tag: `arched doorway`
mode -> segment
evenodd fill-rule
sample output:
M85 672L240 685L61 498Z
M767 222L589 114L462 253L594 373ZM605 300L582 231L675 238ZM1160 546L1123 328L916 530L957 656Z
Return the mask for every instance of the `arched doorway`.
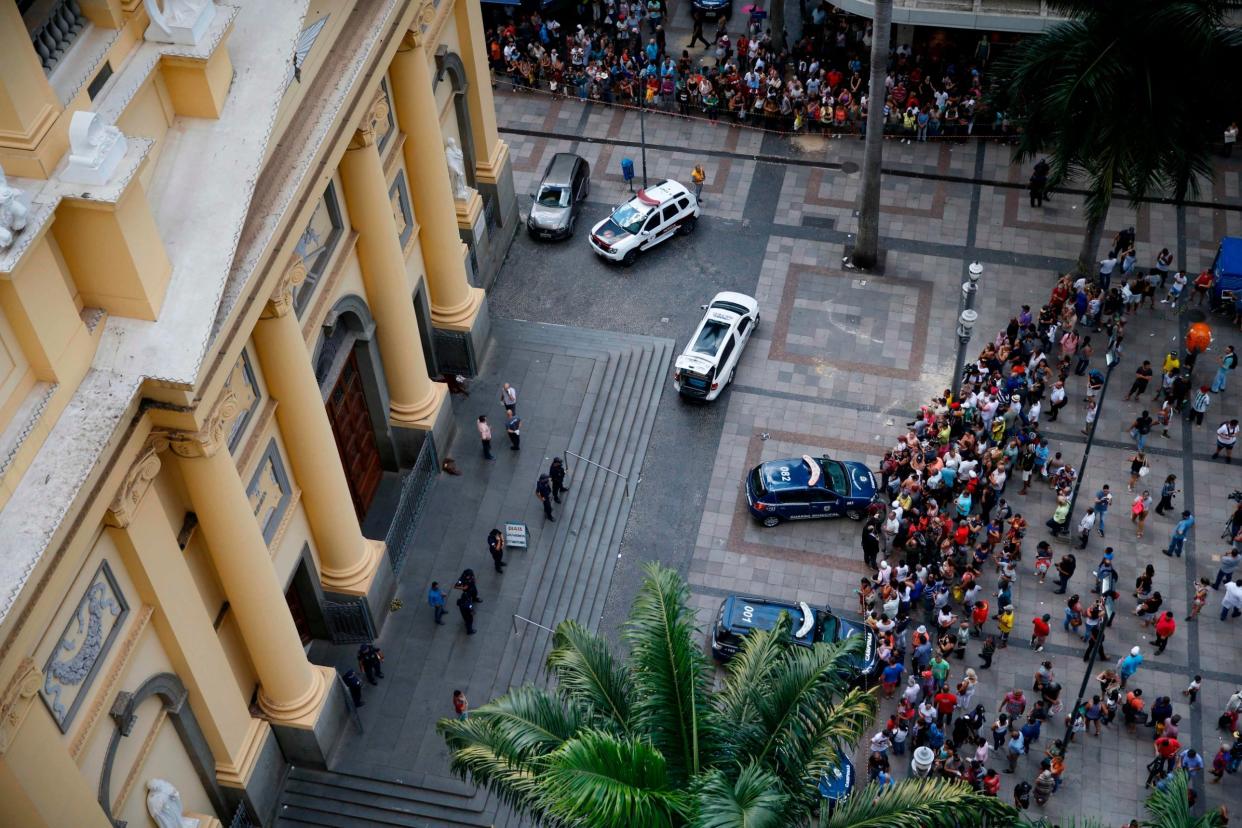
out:
M341 299L328 315L315 361L316 374L359 522L363 521L374 500L385 470L397 470L396 455L387 421L388 402L380 359L373 337L375 323L362 299L352 295Z

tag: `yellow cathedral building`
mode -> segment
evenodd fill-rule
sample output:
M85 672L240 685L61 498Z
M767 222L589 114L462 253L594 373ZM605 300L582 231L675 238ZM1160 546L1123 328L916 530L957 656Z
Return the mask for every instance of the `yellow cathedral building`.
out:
M384 624L404 545L453 424L447 378L473 373L489 341L486 289L495 276L518 222L508 147L498 136L479 0L0 0L0 679L0 827L85 828L180 825L178 814L202 826L270 824L288 765L322 766L349 713L336 671L309 661L310 640L366 641ZM400 505L395 523L363 534L377 491L387 484Z

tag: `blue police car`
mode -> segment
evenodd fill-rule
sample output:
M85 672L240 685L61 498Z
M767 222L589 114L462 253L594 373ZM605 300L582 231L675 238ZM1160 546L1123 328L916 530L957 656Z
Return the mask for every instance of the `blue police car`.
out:
M753 517L767 527L775 526L783 521L845 516L853 520L861 520L868 507L877 497L877 484L871 471L863 462L834 460L826 456L815 458L805 455L799 459L779 460L762 463L748 474L745 485L748 508Z
M723 600L710 639L712 656L719 661L728 661L740 651L743 637L753 629L768 630L775 627L781 612L788 613L792 622L788 641L796 645L810 647L819 642L838 642L857 635L864 635L864 648L853 664L857 672L855 678L865 684L870 682L878 673L877 642L875 632L864 624L839 618L830 607L814 608L806 603L733 595Z

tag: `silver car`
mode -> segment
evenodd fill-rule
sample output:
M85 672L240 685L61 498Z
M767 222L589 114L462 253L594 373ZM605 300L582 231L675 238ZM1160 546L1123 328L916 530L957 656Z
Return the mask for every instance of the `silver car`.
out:
M590 192L590 167L586 160L573 153L557 153L550 161L537 190L532 194L533 202L527 222L528 230L532 237L540 239L564 239L572 236L581 207Z

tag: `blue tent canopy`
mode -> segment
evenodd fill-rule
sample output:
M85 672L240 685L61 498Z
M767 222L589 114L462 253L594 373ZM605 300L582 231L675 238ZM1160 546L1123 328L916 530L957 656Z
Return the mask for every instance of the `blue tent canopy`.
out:
M1223 291L1232 291L1235 295L1242 294L1242 238L1232 237L1226 237L1221 240L1217 255L1212 268L1215 278L1215 284L1213 290L1214 296L1219 299Z

